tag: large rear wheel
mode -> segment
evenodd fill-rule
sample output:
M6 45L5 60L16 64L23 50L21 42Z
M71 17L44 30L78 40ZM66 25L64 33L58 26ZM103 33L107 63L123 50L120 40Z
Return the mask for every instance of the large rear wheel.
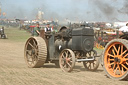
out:
M103 55L103 66L105 71L109 77L117 80L123 80L128 79L128 41L123 39L115 39L111 41L110 41L105 48Z
M30 67L34 68L35 66L35 68L43 66L43 65L45 62L47 55L47 47L45 42L43 38L39 37L32 37L28 39L25 45L24 53L24 57L26 62L28 66L29 67Z

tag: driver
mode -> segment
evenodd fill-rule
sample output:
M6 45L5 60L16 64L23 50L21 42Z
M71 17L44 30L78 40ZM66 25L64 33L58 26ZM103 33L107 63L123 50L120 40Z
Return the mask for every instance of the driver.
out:
M48 23L44 30L46 31L44 32L52 32L53 31L51 27L50 27Z
M34 37L35 36L39 36L40 34L40 30L39 23L36 23L36 27L34 27L33 32Z

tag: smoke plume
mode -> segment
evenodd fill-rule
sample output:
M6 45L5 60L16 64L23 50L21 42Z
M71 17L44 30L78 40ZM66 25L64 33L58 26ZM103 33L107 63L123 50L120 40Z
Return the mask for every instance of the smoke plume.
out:
M0 1L2 4L2 11L6 13L7 18L20 18L25 19L23 18L30 19L35 19L37 15L38 11L39 10L44 12L43 18L49 20L57 20L55 19L62 21L66 20L75 21L106 21L110 22L119 21L127 21L128 19L128 9L127 11L128 5L128 1L126 0L2 0Z

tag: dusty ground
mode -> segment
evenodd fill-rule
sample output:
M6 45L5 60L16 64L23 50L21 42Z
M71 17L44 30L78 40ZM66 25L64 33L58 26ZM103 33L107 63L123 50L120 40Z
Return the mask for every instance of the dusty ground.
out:
M128 85L128 81L118 81L110 79L105 76L105 72L104 72L102 67L100 66L96 72L92 72L86 71L85 70L82 63L76 63L76 65L72 73L66 73L62 72L60 68L56 68L54 64L45 64L44 67L40 68L28 68L26 64L25 65L24 56L24 48L25 40L20 42L14 41L10 39L8 39L4 40L0 39L0 85Z

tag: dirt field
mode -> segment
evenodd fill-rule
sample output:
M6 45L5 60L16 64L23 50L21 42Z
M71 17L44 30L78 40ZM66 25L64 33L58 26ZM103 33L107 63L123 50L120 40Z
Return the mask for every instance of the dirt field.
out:
M7 32L9 39L0 39L0 85L128 85L128 81L118 81L107 78L104 71L103 72L103 68L100 66L96 72L92 72L86 71L85 70L82 63L76 63L76 65L72 73L66 73L62 72L60 68L56 68L54 64L46 64L41 68L28 68L24 60L24 47L25 41L26 41L28 36L30 36L31 35L26 34L26 32L14 29L8 29ZM22 39L22 34L20 34L21 32L25 35L27 36ZM14 31L16 30L16 32ZM11 34L12 33L14 34Z

